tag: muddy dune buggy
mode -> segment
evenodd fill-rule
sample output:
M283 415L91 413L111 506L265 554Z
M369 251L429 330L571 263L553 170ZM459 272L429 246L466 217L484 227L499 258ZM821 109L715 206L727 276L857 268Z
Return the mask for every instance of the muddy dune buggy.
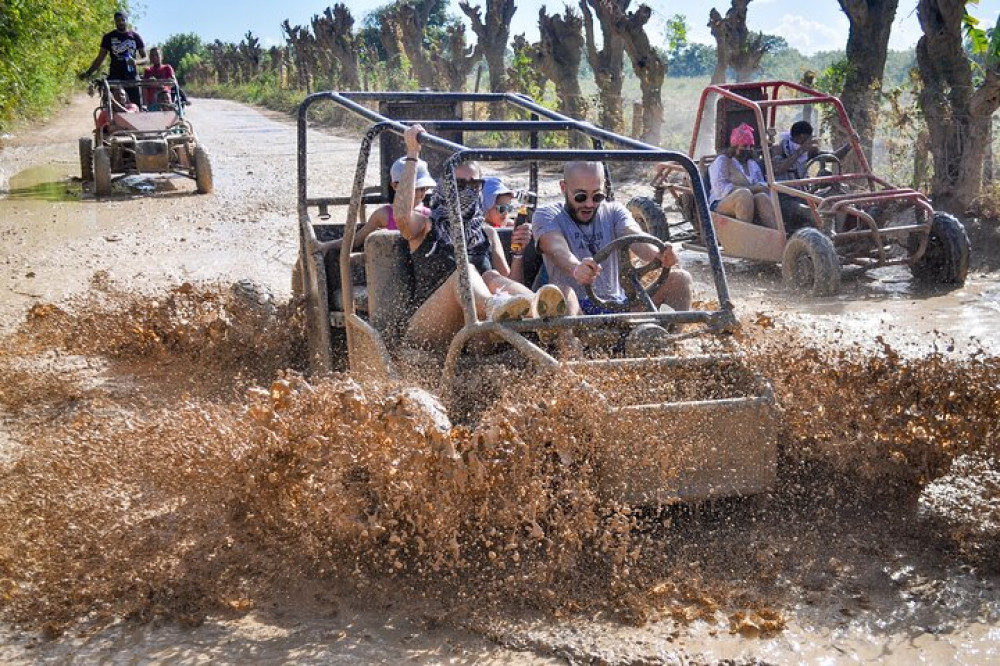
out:
M477 379L500 377L504 368L518 368L529 374L565 371L593 396L586 407L606 410L607 432L597 433L601 453L594 465L601 493L610 500L651 505L762 493L775 483L777 454L773 394L768 383L747 367L730 333L737 322L696 165L682 154L665 151L552 112L523 95L507 94L319 92L306 98L298 112L298 206L300 250L292 289L303 301L311 373L320 374L346 367L363 377L398 377L402 363L413 358L402 337L411 312L408 285L412 273L408 245L397 231L379 230L366 237L362 253L350 250L367 206L388 203L387 167L404 152L400 136L409 123L418 122L429 132L420 136L425 155L451 214L465 323L444 355L431 360L442 376L434 382L443 397L461 395ZM612 314L509 321L480 321L471 289L454 172L457 166L473 159L488 169L498 163L528 174L529 190L538 192L539 165L560 168L570 160L603 161L608 175L612 164L674 162L689 174L705 233L718 305L709 310L655 311L649 296L666 278L667 270L633 262L628 248L636 242L664 246L653 235L620 237L596 253L596 260L616 251L623 258L620 281L630 295L629 310ZM320 173L310 179L309 162L323 158L308 151L308 113L316 102L331 102L371 125L362 138L352 192L334 196L311 196L309 184L327 182ZM568 330L585 345L582 356L566 359L544 341ZM470 106L503 105L507 121L464 120ZM544 149L546 136L582 135L590 149ZM379 145L381 185L365 186L374 146ZM343 237L339 257L323 257L317 241ZM476 146L476 137L504 135L503 149ZM499 349L488 353L470 341L491 337ZM501 229L505 250L509 253L510 229ZM606 184L609 199L614 194L610 178Z
M153 173L182 175L194 179L199 193L210 193L213 188L212 169L207 152L198 142L193 128L184 115L184 105L178 95L179 88L175 78L128 81L100 79L91 83L90 91L99 93L100 103L93 113L95 128L92 136L79 139L79 149L82 180L94 182L94 193L98 196L110 195L113 181L129 175ZM127 111L116 101L114 92L137 87L144 103L141 107Z
M951 215L935 211L926 195L914 189L896 187L873 174L840 99L785 80L708 86L702 94L689 154L697 162L706 190L710 190L709 165L727 146L731 130L745 122L756 130L754 156L764 171L778 223L777 230L711 212L723 255L730 257L781 263L783 278L788 287L816 295L833 295L839 291L842 267L854 266L862 270L895 265L908 265L915 279L928 283L963 285L968 269L970 246L963 225ZM645 227L662 238L683 241L687 247L704 249L708 244L706 230L696 209L697 195L686 172L675 164L657 172L652 182L656 196L634 198L628 206ZM834 152L819 152L804 165L805 178L783 179L774 169L777 158L771 155L782 134L797 120L807 120L814 128L814 137L819 138L821 125L830 128L832 136L846 137L850 149L841 160ZM681 219L670 220L661 207L665 193L670 193L681 212Z

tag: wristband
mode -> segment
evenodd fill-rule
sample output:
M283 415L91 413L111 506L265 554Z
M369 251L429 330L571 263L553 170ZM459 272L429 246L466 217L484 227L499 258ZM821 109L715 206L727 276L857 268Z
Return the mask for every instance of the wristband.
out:
M407 162L413 161L411 162L418 162L420 158L407 156L403 160Z
M521 253L512 253L512 260L517 259L523 259L523 254Z

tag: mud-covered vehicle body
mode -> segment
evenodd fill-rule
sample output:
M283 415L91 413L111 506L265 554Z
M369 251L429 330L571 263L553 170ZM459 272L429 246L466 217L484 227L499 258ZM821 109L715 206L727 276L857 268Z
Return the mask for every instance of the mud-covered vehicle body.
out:
M480 378L505 375L488 371L518 366L530 373L569 372L592 392L587 408L607 410L608 423L596 467L603 493L619 502L664 503L760 493L774 485L777 463L773 394L769 384L747 366L730 333L737 323L696 166L683 154L665 151L554 113L522 95L506 94L321 92L308 97L300 107L298 119L298 210L300 249L292 290L302 299L311 373L323 373L347 366L359 376L395 378L410 353L401 335L413 310L407 289L412 275L408 244L397 231L378 230L366 237L362 253L351 250L366 205L388 203L387 165L402 154L401 134L409 123L418 122L428 131L420 139L451 216L465 324L436 363L442 376L432 382L445 395L460 394L469 368ZM472 292L454 174L457 165L474 160L489 171L500 163L529 172L529 189L538 192L539 164L559 168L567 161L590 160L613 164L678 162L690 176L697 209L702 217L718 305L706 310L654 311L644 269L624 260L620 280L630 293L634 311L612 314L509 321L480 321ZM370 124L361 141L352 192L325 198L309 194L310 182L323 183L322 174L310 178L309 109L326 100ZM567 330L588 344L582 356L567 360L542 341ZM500 104L515 121L462 120L463 106ZM545 149L544 135L581 135L589 149ZM382 187L365 187L370 160L380 142ZM653 236L621 237L597 253L616 251L627 257L630 242L660 242ZM523 148L475 147L474 137L505 132L501 146L519 142ZM343 236L338 262L324 257L318 241ZM468 342L491 337L503 350L487 354ZM655 345L619 344L643 338L634 334L656 329ZM708 377L724 378L725 389L707 390ZM340 222L332 220L331 209L343 210ZM510 230L501 230L503 237L509 253ZM614 196L609 177L606 184L608 197Z
M708 172L712 161L727 148L730 132L743 122L755 129L754 157L763 168L777 220L777 230L711 212L724 256L780 263L785 281L791 287L820 296L838 292L842 268L850 266L866 269L896 265L907 265L916 279L931 283L962 285L968 269L969 242L962 224L951 215L935 211L926 195L916 189L894 186L873 173L840 99L785 80L708 86L702 93L689 153L698 165L707 191L711 189ZM706 239L696 211L694 193L687 175L673 165L654 176L654 198L639 197L630 202L631 210L653 234L686 242L691 247L705 247ZM821 152L806 164L806 178L784 179L774 171L777 158L772 154L782 135L797 120L807 120L815 129L814 137L829 136L849 144L845 158L840 159L832 152ZM673 196L683 218L672 222L660 207L667 192Z
M198 140L192 125L186 118L176 78L129 81L101 79L92 82L90 91L97 91L100 102L93 112L94 130L92 136L79 138L79 149L82 181L93 181L95 195L102 196L110 194L113 180L129 175L144 174L178 174L195 180L198 193L210 193L213 188L212 170L208 154ZM124 112L113 103L114 88L138 88L144 101L150 101L136 111Z

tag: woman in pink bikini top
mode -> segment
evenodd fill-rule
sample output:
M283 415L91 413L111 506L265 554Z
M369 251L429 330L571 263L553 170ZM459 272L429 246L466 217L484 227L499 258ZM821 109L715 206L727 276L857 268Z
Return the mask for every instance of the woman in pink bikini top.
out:
M353 250L362 250L366 238L373 232L381 229L398 230L393 211L393 204L389 203L376 209L370 216L365 224L356 232ZM420 159L417 164L417 168L414 192L414 210L426 216L430 216L430 209L421 204L427 192L436 186L436 181L430 176L427 163ZM395 161L390 170L390 180L391 188L395 191L402 173L405 160L405 156ZM325 253L339 250L341 246L341 239L319 244Z

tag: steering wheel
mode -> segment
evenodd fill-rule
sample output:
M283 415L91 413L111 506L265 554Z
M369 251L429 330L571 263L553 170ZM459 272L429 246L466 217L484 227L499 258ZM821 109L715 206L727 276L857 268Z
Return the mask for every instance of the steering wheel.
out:
M602 248L594 255L593 260L599 264L616 252L618 257L618 281L626 296L626 300L624 304L602 299L594 293L592 284L585 287L588 298L597 305L608 310L616 312L633 311L637 306L651 312L656 312L656 307L650 298L666 281L670 272L670 267L664 267L658 258L642 266L634 266L631 261L630 250L634 244L647 244L655 246L661 252L666 248L666 244L655 236L644 234L634 234L617 238ZM656 270L660 270L660 274L650 286L644 288L640 278Z
M841 175L843 171L841 160L833 153L828 153L824 152L818 154L806 162L803 166L803 171L809 178L814 178L826 175ZM828 183L807 184L804 189L808 192L815 193L819 190L832 186ZM810 175L810 170L816 165L816 176ZM827 165L833 165L832 169Z

